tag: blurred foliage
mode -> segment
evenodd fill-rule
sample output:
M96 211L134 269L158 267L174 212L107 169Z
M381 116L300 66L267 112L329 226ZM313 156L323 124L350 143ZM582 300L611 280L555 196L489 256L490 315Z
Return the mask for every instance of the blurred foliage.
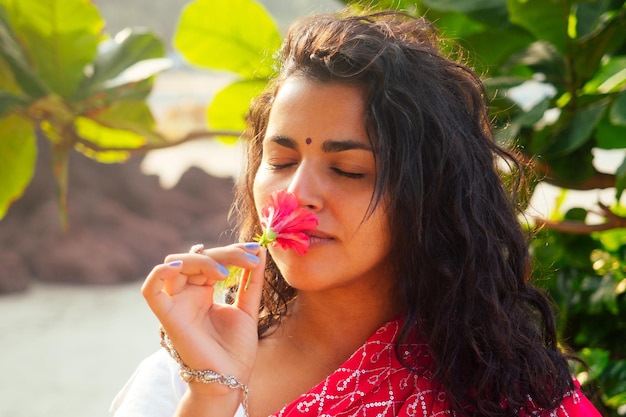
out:
M208 107L207 114L208 123L214 129L222 130L243 131L245 127L244 116L250 106L251 100L261 92L274 72L273 63L273 53L277 51L281 45L282 37L275 21L261 5L251 0L198 0L188 4L183 11L174 38L174 46L189 63L198 67L231 72L238 77L235 81L218 92Z
M164 57L163 42L150 32L139 29L125 29L111 39L103 33L104 22L95 6L86 0L0 0L0 181L0 219L5 215L11 203L20 197L33 176L37 153L36 136L44 137L50 142L53 158L52 170L58 186L62 220L66 220L66 200L68 173L68 158L71 150L75 150L99 161L107 163L126 161L130 152L148 145L164 145L164 139L154 131L154 120L145 100L151 89L154 75L170 66L170 61Z

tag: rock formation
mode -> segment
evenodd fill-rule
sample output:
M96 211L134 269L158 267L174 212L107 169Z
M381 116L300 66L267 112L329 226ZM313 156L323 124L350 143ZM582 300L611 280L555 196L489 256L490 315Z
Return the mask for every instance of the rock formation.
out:
M10 209L6 217L0 221L0 293L12 292L26 289L30 280L71 283L108 284L143 279L154 265L161 262L167 253L187 251L191 244L200 242L209 245L232 243L235 238L227 219L232 197L233 180L213 177L198 168L189 169L173 189L162 189L157 177L143 174L140 169L141 156L134 157L124 164L101 164L75 152L70 157L68 206L69 226L66 232L62 231L47 142L40 141L38 161L35 174L24 195Z

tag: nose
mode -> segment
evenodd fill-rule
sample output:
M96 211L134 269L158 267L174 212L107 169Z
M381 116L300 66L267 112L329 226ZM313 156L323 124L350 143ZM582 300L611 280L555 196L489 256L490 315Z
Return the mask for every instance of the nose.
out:
M309 162L302 161L292 176L287 191L288 191L296 195L302 206L304 206L312 210L318 210L322 207L323 197L323 189L319 173Z

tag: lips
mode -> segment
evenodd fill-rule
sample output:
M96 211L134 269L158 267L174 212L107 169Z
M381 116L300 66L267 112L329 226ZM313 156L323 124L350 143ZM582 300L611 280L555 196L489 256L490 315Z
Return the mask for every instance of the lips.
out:
M318 229L315 230L303 232L311 238L331 239L332 237L331 235L322 231Z
M335 240L333 236L329 234L319 230L313 230L315 231L305 232L309 237L309 243L313 245L317 243L326 242L331 240Z

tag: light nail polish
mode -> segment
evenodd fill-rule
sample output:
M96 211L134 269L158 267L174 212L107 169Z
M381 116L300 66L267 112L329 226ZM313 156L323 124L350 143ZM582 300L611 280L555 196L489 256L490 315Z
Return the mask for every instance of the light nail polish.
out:
M228 276L229 274L229 270L224 266L218 263L217 265L220 272L221 273L224 275Z
M250 260L255 263L258 263L260 260L260 258L254 254L246 253L246 257Z

